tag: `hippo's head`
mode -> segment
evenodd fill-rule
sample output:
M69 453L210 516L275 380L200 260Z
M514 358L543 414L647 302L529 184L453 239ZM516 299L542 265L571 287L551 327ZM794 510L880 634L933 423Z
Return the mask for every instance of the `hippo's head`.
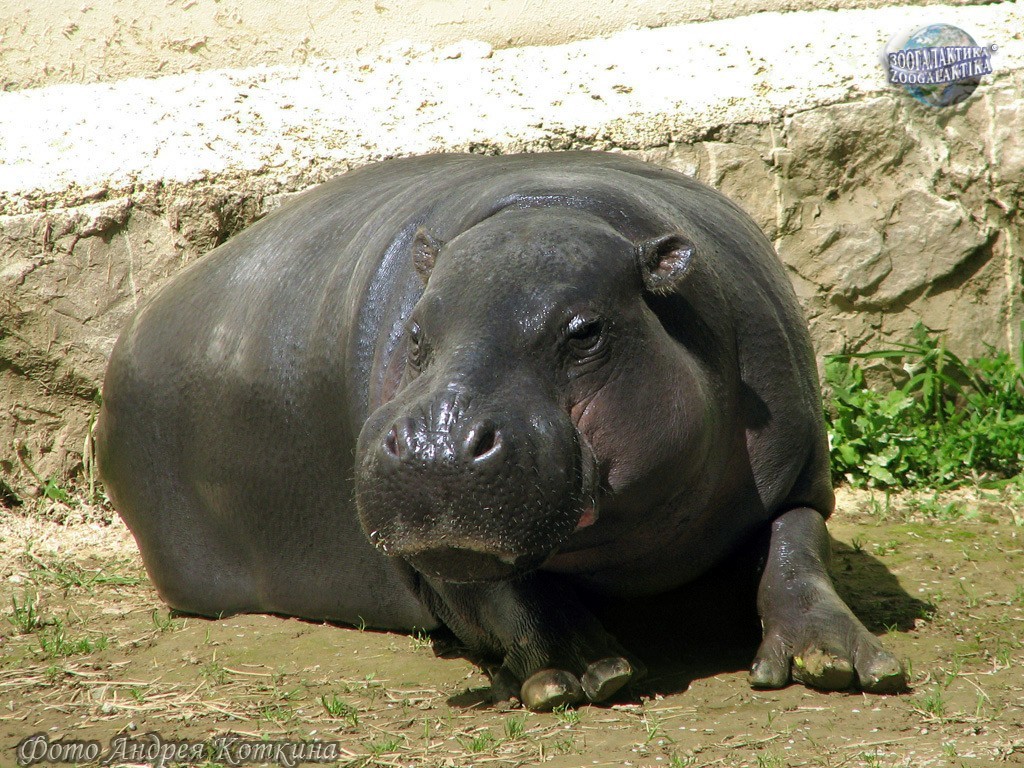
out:
M645 301L645 295L668 292L690 267L693 245L675 233L633 244L596 215L577 210L527 208L506 210L443 244L424 231L417 232L411 258L427 286L405 325L406 370L396 395L372 414L363 427L357 448L356 491L360 522L372 542L384 553L402 557L423 574L453 581L499 580L536 568L578 532L598 521L602 494L626 489L641 476L667 479L675 470L672 446L650 447L650 435L664 432L653 427L644 408L658 409L660 402L643 403L646 377L675 354L671 340ZM656 419L682 442L688 439L689 429L672 427L673 415L661 412Z

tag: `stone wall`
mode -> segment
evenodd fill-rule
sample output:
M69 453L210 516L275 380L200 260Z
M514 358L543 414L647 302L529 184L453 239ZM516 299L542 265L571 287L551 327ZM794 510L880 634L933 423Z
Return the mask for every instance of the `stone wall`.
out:
M75 86L0 96L0 207L0 496L29 495L47 478L68 479L82 471L105 363L118 332L135 309L173 274L302 189L354 166L387 156L438 150L489 152L601 149L624 151L693 175L736 199L775 242L804 304L819 353L869 348L900 340L918 320L943 331L957 352L981 355L987 347L1020 348L1023 226L1018 213L1024 192L1024 17L1013 3L944 12L1000 46L999 70L967 103L946 109L928 109L885 83L875 59L894 27L917 19L909 9L778 15L640 32L565 46L497 52L482 44L407 51L312 68L271 69L99 86ZM841 27L851 49L838 53L823 33ZM696 42L719 59L712 71L695 52Z
M776 243L804 305L817 349L822 353L857 350L907 338L916 321L942 332L954 349L968 355L981 355L990 347L1019 350L1021 342L1021 266L1024 224L1018 214L1024 190L1024 94L1020 76L995 88L954 115L925 109L895 94L804 110L767 125L732 125L717 131L706 141L653 156L664 164L689 171L739 201Z

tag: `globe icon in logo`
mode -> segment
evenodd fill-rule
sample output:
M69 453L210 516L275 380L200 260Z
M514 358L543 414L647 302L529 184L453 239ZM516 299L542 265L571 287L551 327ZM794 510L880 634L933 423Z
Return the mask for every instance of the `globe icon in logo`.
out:
M899 50L888 53L891 82L903 85L909 94L922 103L932 107L944 107L962 102L974 93L981 81L981 75L992 73L990 55L996 46L982 47L967 33L957 27L946 24L934 24L914 32Z

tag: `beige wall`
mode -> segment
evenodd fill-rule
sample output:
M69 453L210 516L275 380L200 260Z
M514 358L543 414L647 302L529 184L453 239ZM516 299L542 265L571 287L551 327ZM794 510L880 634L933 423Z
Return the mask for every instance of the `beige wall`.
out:
M586 2L527 0L329 0L317 3L292 0L119 0L0 0L0 89L7 90L63 83L97 82L211 69L302 63L308 60L366 54L402 39L439 46L464 39L482 39L497 48L553 44L605 35L631 27L657 27L685 22L735 17L759 12L823 8L867 8L891 5L881 0L724 0L590 0ZM984 0L946 0L947 5L984 4ZM930 0L906 0L905 5L931 5Z

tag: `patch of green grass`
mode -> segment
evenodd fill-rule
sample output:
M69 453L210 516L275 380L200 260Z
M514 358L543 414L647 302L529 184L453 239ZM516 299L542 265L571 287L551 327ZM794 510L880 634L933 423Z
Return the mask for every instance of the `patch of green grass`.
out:
M228 681L228 671L214 658L210 662L204 663L200 669L200 675L211 684L222 685Z
M334 681L333 687L344 694L353 694L357 696L364 696L368 698L370 704L375 703L380 696L386 693L386 689L383 683L375 679L375 675L371 673L360 680L352 679Z
M1012 658L1015 646L1019 647L1019 643L1015 644L1008 644L1003 638L997 638L995 651L992 655L997 665L1004 669L1009 668L1012 663Z
M37 558L33 558L39 567L31 571L29 575L35 582L44 581L51 582L66 591L76 588L84 589L90 591L99 586L135 586L143 583L142 578L109 572L103 568L92 570L87 570L67 559L54 563L45 563Z
M293 709L287 702L268 702L260 706L257 711L257 721L261 720L273 723L286 723L292 720L295 716Z
M872 548L876 556L883 557L897 553L899 550L901 542L897 540L890 540L886 542L876 543L872 544Z
M335 693L329 696L325 695L321 697L320 701L328 715L334 718L344 720L354 727L359 726L359 718L358 711L356 707L343 701Z
M697 760L696 755L680 755L677 753L672 753L669 759L669 768L690 768L696 764Z
M919 711L929 716L939 719L944 719L947 707L942 688L934 688L919 699Z
M38 635L39 642L44 658L48 659L87 654L106 649L109 645L109 639L101 636L93 638L89 637L73 638L69 637L64 623L59 619L55 619L52 624L48 624Z
M11 596L12 612L8 619L18 634L29 634L42 627L43 623L37 608L36 598L34 594L26 592L20 605L15 596Z
M134 701L141 703L145 701L147 693L144 687L140 686L132 686L128 688L128 693Z
M470 735L468 738L457 739L462 747L469 752L476 753L488 752L498 745L498 740L489 730L482 730Z
M506 737L509 741L514 741L523 737L526 729L526 718L523 716L510 716L504 720L504 729Z
M63 678L66 674L66 670L62 667L55 664L51 664L44 669L43 673L49 683L55 684Z
M882 351L827 356L825 363L825 380L831 393L826 405L832 470L835 481L844 479L855 486L879 488L950 488L968 484L999 485L1020 484L1024 469L1024 368L1008 353L993 350L989 356L964 361L949 350L943 341L921 323L913 331L915 341ZM884 392L869 385L868 379L886 381L892 388ZM950 516L963 510L950 507L941 514Z
M51 476L44 478L35 470L23 452L19 451L18 456L22 466L33 478L37 483L36 498L36 511L43 512L55 506L61 506L82 511L84 505L100 505L107 502L105 495L99 487L94 452L94 433L96 418L95 413L89 422L82 450L83 462L81 476L77 479L85 479L85 489L73 478L68 480L68 484L62 485L59 479ZM0 481L0 503L7 506L21 506L23 502L7 483Z
M786 765L784 759L779 755L772 752L762 752L755 755L758 768L781 768Z
M940 494L916 495L906 500L907 506L919 515L929 520L940 522L949 522L973 517L977 514L960 502L956 501L948 502L943 500Z
M641 722L644 728L646 736L645 740L645 744L649 744L653 740L658 737L664 735L661 722L658 721L657 718L647 713L645 713Z
M552 749L558 754L566 754L578 752L575 736L571 734L563 738L553 742L551 745Z
M367 748L374 757L379 757L385 754L397 752L403 743L403 738L392 736L377 742L372 742L367 744Z
M573 726L579 723L580 719L580 714L578 710L563 704L555 707L552 711L558 721L564 725Z
M259 706L256 713L257 719L280 724L287 723L293 720L296 716L295 708L292 703L301 697L302 690L298 687L291 690L283 690L279 688L280 681L276 679L273 686L259 686L262 690L270 696L270 700L266 701Z
M417 629L409 636L412 649L415 651L431 648L431 639L429 633L419 629Z
M156 629L161 632L165 632L179 628L180 624L174 620L173 615L170 611L165 614L159 610L154 608L152 612L152 621Z
M948 688L957 678L962 673L965 657L960 655L954 655L950 662L948 669L943 669L944 675L941 685L943 689Z
M968 588L964 582L958 581L956 583L964 600L965 606L969 609L975 609L979 604L979 598Z

